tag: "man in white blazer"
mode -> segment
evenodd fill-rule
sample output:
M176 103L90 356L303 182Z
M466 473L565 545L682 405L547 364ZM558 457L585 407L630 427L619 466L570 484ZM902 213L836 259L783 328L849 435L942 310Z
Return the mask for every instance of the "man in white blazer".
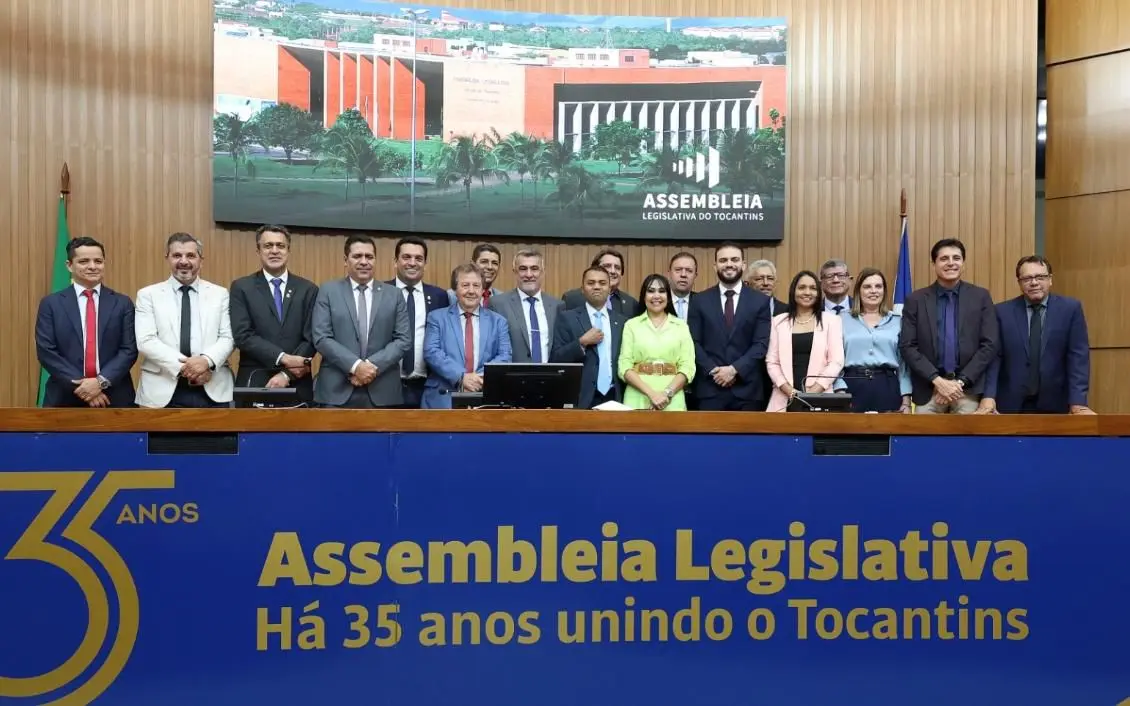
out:
M235 347L229 317L229 293L227 289L199 278L203 257L203 245L191 234L180 232L169 236L166 247L166 259L171 272L170 279L140 289L136 299L135 328L138 348L142 362L136 401L140 407L159 408L195 408L225 406L231 402L233 394L233 376L227 360Z

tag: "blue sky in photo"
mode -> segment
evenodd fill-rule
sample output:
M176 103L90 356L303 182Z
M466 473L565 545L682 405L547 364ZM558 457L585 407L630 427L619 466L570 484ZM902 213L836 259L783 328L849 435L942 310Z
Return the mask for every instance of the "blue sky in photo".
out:
M666 17L565 15L531 12L517 12L449 7L438 5L378 2L374 0L303 0L309 3L319 5L329 10L344 12L358 11L398 16L401 8L426 9L430 11L430 17L438 18L443 9L459 18L475 22L497 22L520 25L609 27L640 29L665 27ZM756 27L787 24L785 18L743 17L672 17L672 29L694 26L732 27Z

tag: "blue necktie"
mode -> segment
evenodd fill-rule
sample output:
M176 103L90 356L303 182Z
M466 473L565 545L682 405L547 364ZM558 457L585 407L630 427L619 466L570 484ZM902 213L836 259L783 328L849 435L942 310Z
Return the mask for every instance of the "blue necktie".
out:
M283 281L279 278L274 278L270 281L274 288L273 295L276 313L281 322L283 319L283 303L281 286Z
M948 373L957 372L957 351L956 340L957 336L955 315L956 305L956 297L954 291L946 291L944 295L946 303L946 308L943 326L944 335L943 354L943 370Z
M612 378L610 354L610 347L611 335L604 325L604 311L593 311L596 318L596 327L600 329L604 335L597 347L597 351L599 363L598 368L597 389L603 395L607 394L612 385Z
M531 296L526 298L529 304L530 329L531 339L531 355L533 363L541 363L542 361L540 325L536 310L536 298Z

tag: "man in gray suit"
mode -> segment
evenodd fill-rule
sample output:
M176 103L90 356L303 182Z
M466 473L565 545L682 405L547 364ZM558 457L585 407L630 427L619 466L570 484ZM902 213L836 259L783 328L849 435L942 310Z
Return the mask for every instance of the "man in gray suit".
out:
M314 346L322 356L322 364L314 387L314 401L324 406L360 409L402 405L399 363L413 343L405 301L396 288L373 279L376 254L375 242L368 236L352 235L347 238L344 250L348 277L327 283L320 288L315 303L311 323Z
M492 297L488 308L504 316L508 324L512 353L512 361L516 363L548 363L553 340L555 326L559 315L565 309L562 301L544 292L542 288L544 273L544 257L540 251L529 249L519 251L514 258L513 268L518 284L517 288Z

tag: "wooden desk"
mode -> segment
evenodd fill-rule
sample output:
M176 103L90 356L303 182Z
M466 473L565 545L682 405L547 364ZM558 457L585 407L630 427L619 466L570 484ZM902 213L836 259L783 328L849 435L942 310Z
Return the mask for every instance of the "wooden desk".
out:
M199 410L75 410L8 409L0 411L0 432L360 432L534 432L644 434L754 434L789 435L852 434L907 436L1034 436L1059 437L1130 436L1130 415L1064 416L1032 415L949 416L702 412L670 413L635 412L472 410L431 411L413 410L332 410L310 409L284 410L235 409Z

